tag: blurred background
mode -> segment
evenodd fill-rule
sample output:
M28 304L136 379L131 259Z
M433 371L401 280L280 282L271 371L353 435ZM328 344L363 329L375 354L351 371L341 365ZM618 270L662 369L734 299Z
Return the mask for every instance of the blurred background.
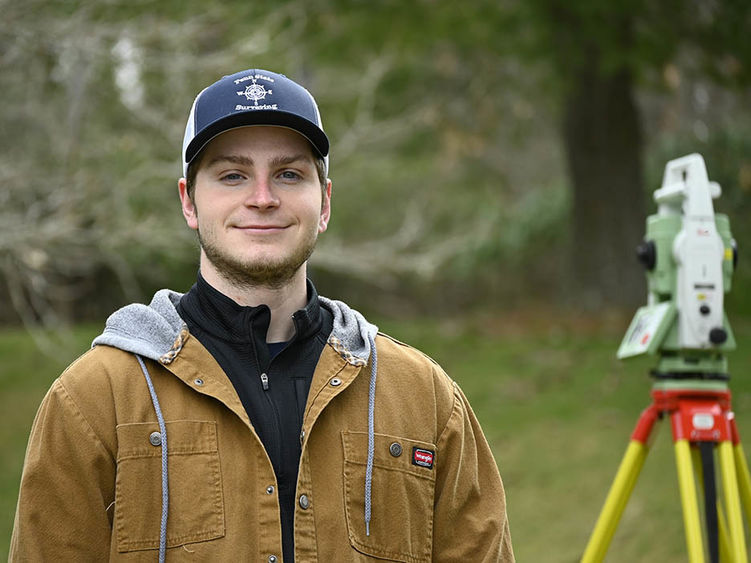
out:
M2 439L0 543L10 534L25 441L39 400L63 367L85 348L111 310L133 301L146 301L161 286L185 292L195 280L198 250L193 232L185 227L176 195L183 130L195 94L223 75L254 66L281 72L305 85L316 96L332 146L333 220L311 261L311 274L321 294L349 301L394 335L431 353L467 391L488 435L506 483L515 547L519 561L575 561L580 555L638 413L648 403L648 361L624 365L612 359L631 315L646 299L645 277L634 256L667 161L696 151L704 156L710 178L723 187L714 209L728 214L741 256L726 307L740 345L730 364L739 375L751 366L746 336L751 337L751 267L744 251L751 243L751 42L751 4L744 0L486 1L295 0L291 1L0 0L0 327L0 400L8 418ZM667 432L635 493L614 542L609 561L685 560L679 503ZM751 404L751 385L741 377L732 381L741 426Z

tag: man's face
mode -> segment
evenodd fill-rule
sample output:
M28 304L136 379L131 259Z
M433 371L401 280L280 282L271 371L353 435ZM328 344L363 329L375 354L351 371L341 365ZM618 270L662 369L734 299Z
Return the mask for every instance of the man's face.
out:
M311 146L303 136L291 130L279 127L253 126L230 130L213 139L205 148L196 178L193 198L188 197L184 178L179 184L183 213L190 228L197 230L202 249L201 268L212 268L227 281L240 286L280 287L297 275L305 275L304 265L312 252L319 233L326 230L330 214L331 185L329 181L324 191L320 185Z

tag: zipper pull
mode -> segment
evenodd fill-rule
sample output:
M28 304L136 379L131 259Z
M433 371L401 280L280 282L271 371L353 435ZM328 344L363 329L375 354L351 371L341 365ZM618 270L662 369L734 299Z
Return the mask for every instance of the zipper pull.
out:
M261 373L260 377L262 384L263 390L266 391L269 389L268 379L268 375L265 373Z

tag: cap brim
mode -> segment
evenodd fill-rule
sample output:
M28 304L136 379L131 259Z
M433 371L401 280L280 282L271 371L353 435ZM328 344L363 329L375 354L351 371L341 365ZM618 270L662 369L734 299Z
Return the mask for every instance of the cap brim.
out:
M236 113L219 119L203 129L188 145L185 152L185 164L190 163L206 144L220 134L231 129L245 126L262 125L279 126L289 128L301 134L309 140L313 147L322 157L327 157L329 150L329 140L323 131L313 123L295 114L277 110L258 110Z

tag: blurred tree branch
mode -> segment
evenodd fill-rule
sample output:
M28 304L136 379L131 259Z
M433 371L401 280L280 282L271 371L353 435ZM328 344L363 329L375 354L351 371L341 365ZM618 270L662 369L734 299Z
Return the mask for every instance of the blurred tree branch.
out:
M390 2L353 3L348 0L303 0L207 3L194 0L175 1L0 0L0 70L3 76L0 151L0 269L10 303L26 324L53 324L85 307L86 300L144 299L147 286L189 284L197 256L193 233L185 227L175 195L184 122L196 92L222 75L247 67L273 68L297 78L316 94L332 144L335 216L312 261L320 269L397 290L405 276L425 285L432 282L494 285L516 279L523 290L560 286L564 251L582 223L590 230L574 236L576 249L586 240L607 243L602 231L613 227L613 221L588 222L575 213L579 199L566 195L588 172L566 177L565 164L584 122L572 108L587 116L597 108L588 102L597 84L627 68L633 79L612 87L629 95L678 57L678 40L706 38L704 73L711 66L736 85L748 74L749 58L739 22L748 22L748 9L736 1L723 0L701 10L676 12L670 21L661 17L678 1L567 5L553 0L453 3L442 0L420 0L396 7ZM602 188L605 174L593 175L586 201L620 211L624 202ZM640 165L632 159L620 167L629 205L639 198ZM635 19L634 38L619 46L614 24L605 25L614 14ZM580 146L577 155L607 172L613 153L595 156ZM631 230L611 229L622 248L633 246ZM605 102L605 133L621 134ZM641 233L644 212L636 210L626 222ZM568 143L557 136L569 110ZM564 223L569 210L577 217L575 226ZM640 274L625 254L622 266ZM603 89L601 99L612 101L612 90ZM610 273L617 290L624 278ZM577 81L584 94L574 103ZM571 21L565 25L558 16L561 9Z

